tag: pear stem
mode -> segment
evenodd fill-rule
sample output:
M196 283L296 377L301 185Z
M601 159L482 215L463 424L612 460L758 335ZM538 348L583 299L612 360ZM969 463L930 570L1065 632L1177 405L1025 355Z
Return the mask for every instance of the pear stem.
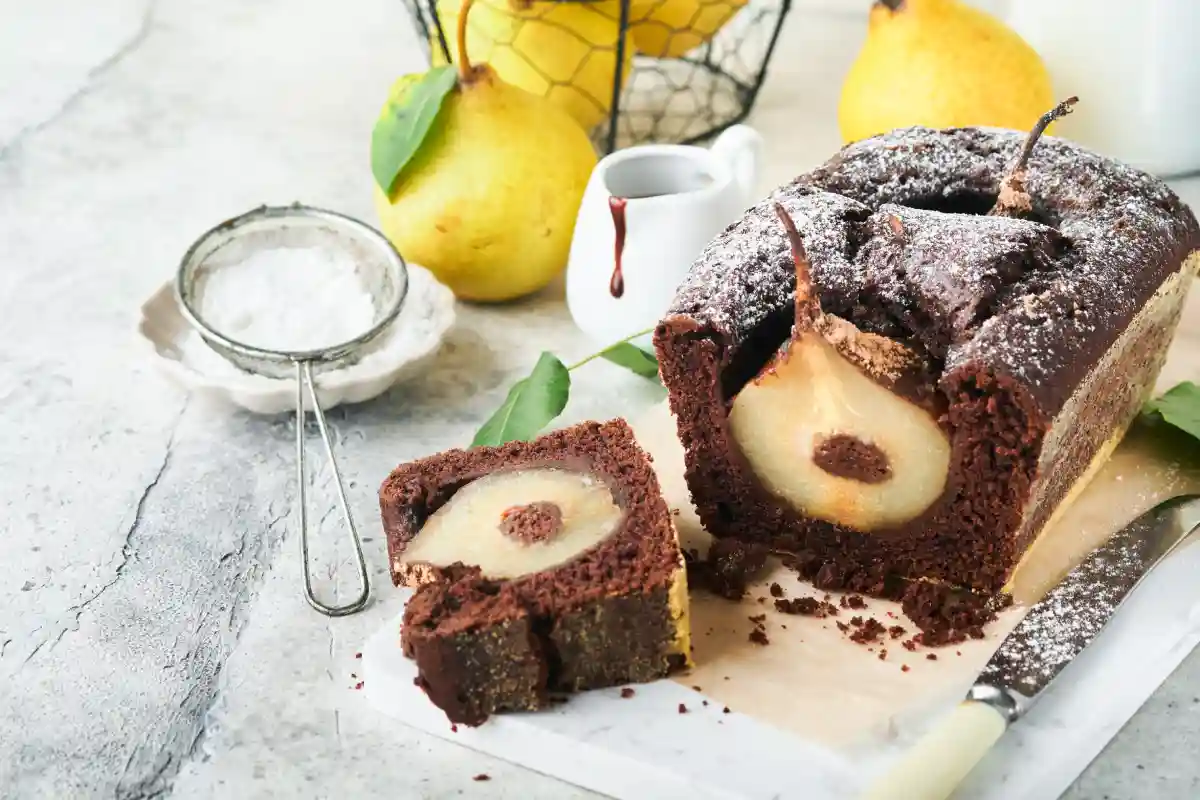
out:
M796 280L795 297L795 315L794 334L813 329L815 322L822 314L819 297L814 293L810 265L802 239L792 219L782 205L777 200L774 204L774 209L785 230L794 264Z
M473 68L469 60L467 49L467 23L469 12L475 0L462 0L456 26L456 46L459 58L458 70L460 82L467 83L471 80Z
M1078 100L1078 96L1071 96L1041 116L1026 138L1021 150L1000 185L996 203L988 214L994 216L1012 216L1032 210L1032 200L1024 188L1028 173L1028 162L1034 148L1049 125L1053 122L1071 113Z

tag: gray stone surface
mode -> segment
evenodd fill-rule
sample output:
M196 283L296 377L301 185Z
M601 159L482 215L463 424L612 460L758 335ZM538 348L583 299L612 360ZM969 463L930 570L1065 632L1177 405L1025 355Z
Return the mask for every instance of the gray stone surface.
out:
M567 358L587 351L562 309L561 286L509 309L468 308L427 376L366 405L330 414L354 510L362 524L378 593L363 615L330 621L311 612L300 597L290 419L255 417L190 401L158 375L132 333L139 303L165 280L191 239L215 221L262 203L301 200L373 219L364 154L370 125L391 78L420 62L400 0L214 0L202 4L176 0L41 0L19 4L9 0L0 29L0 551L0 796L18 798L111 797L415 797L574 798L587 793L395 725L364 709L354 687L355 649L396 608L385 583L374 493L380 479L397 461L462 443L547 342ZM1196 797L1200 738L1200 659L1194 654L1072 790L1071 798ZM657 396L645 383L600 363L578 374L571 419L630 413ZM326 599L353 576L324 470L311 476L318 579ZM772 185L816 160L779 137ZM794 41L830 50L837 37L801 30ZM760 118L763 128L785 108L767 93ZM817 136L812 153L828 152L828 141Z

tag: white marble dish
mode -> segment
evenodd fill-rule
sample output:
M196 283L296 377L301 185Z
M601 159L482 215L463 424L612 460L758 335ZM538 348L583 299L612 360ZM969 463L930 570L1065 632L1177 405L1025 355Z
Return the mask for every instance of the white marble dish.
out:
M324 410L341 404L362 402L378 396L392 386L416 376L433 356L455 319L455 299L451 291L436 280L428 270L409 263L409 290L400 313L391 327L365 348L359 359L351 365L317 376L317 394ZM210 348L181 315L173 290L173 283L165 283L142 305L138 333L158 368L175 384L214 401L230 403L257 414L277 414L295 409L296 385L293 379L268 378L239 370Z

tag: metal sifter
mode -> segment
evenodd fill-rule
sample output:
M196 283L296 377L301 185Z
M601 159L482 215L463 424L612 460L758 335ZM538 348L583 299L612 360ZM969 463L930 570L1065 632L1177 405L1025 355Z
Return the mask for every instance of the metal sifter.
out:
M296 455L302 560L305 599L317 611L331 617L350 615L364 608L369 596L369 575L359 535L350 512L327 424L318 397L315 376L355 362L365 347L387 329L401 310L409 285L405 261L382 234L362 222L335 212L295 204L281 207L262 206L218 225L203 234L184 254L176 277L175 294L184 317L211 348L241 370L273 378L295 377L296 385ZM352 339L315 350L297 351L269 350L239 342L207 323L201 311L206 274L215 269L235 269L257 250L300 247L317 248L349 255L357 278L372 299L374 318L370 327ZM329 606L317 599L313 591L309 555L304 426L307 394L309 410L314 414L335 481L343 518L353 541L360 585L360 593L347 605Z

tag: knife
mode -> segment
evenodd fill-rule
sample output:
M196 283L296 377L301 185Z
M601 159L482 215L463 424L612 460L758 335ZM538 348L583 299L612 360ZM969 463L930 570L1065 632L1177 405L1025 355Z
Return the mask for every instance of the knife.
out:
M1067 665L1091 643L1142 579L1163 559L1200 529L1200 495L1183 495L1165 501L1135 519L1089 555L1039 601L1003 641L961 703L890 770L879 776L864 795L865 800L945 800L986 754L1009 726L1021 718Z

